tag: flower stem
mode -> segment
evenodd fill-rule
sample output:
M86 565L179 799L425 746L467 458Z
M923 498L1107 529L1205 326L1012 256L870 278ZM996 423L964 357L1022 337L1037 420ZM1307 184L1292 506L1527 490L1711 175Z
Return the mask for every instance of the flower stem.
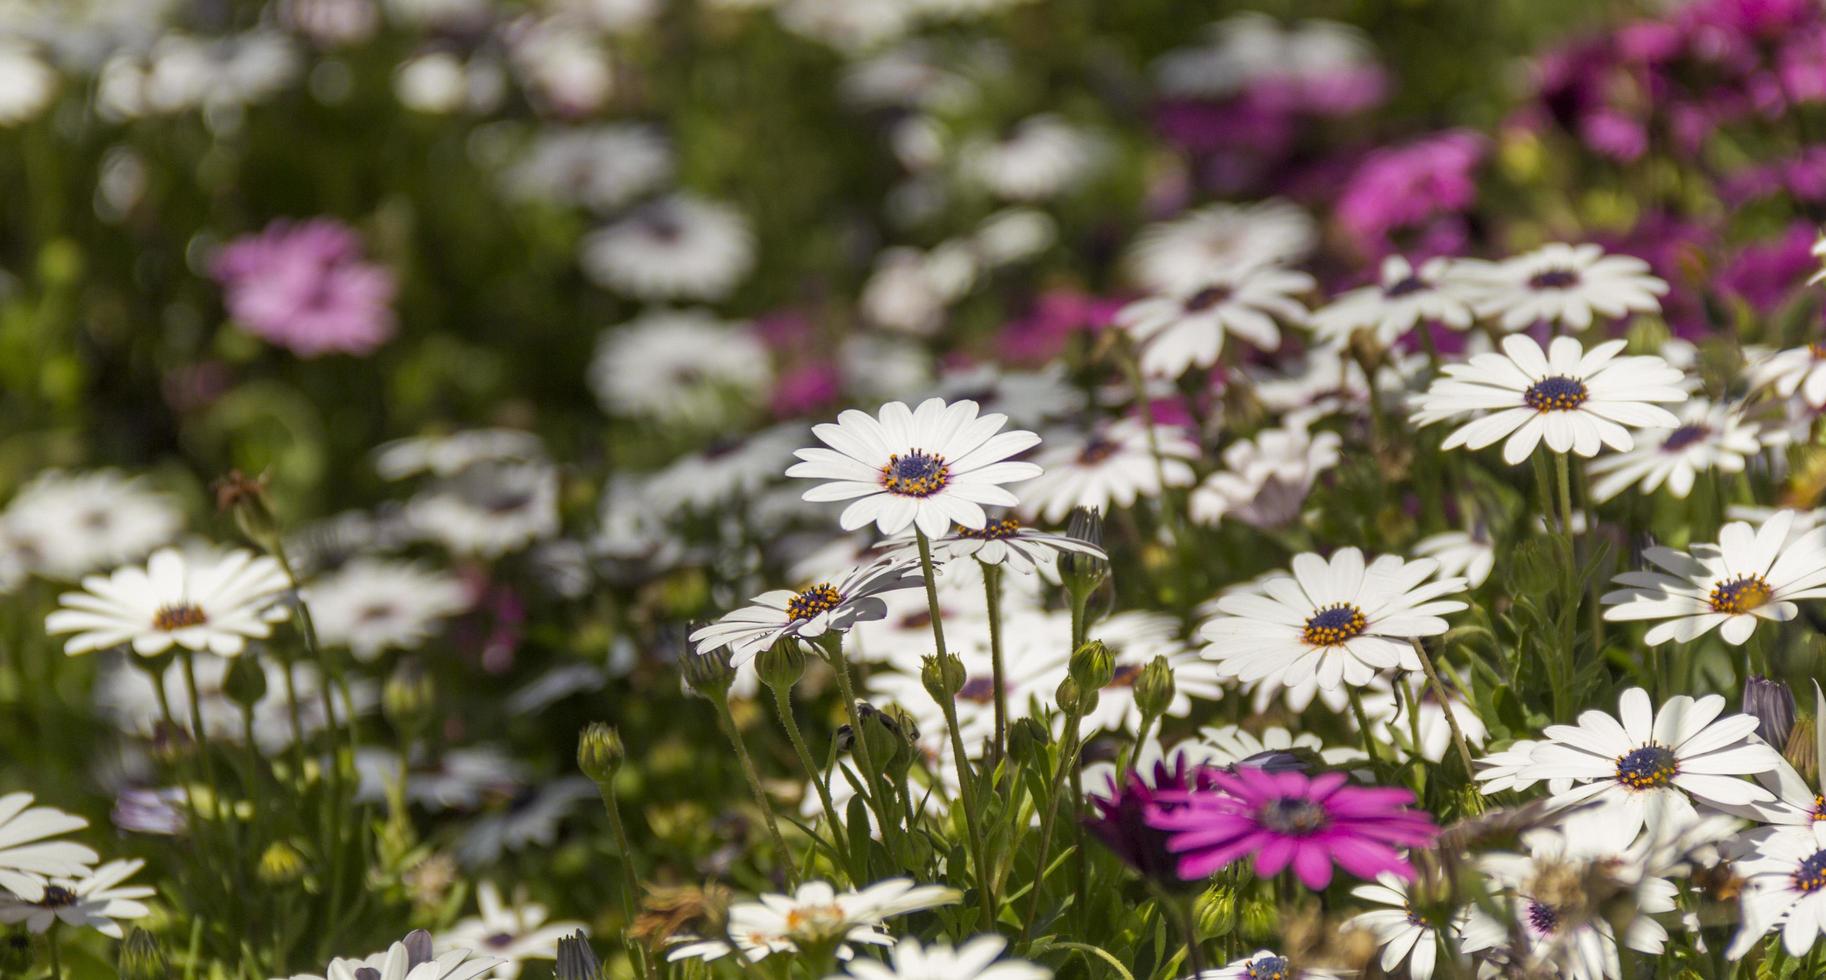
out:
M997 566L979 562L984 582L994 688L994 718L995 728L993 754L990 761L992 770L1006 755L1007 705L1004 658L1001 634L1000 599L1001 595L1000 580L1001 569Z
M884 842L891 840L899 819L879 793L883 783L880 770L876 765L865 736L853 684L842 648L841 633L825 633L821 646L836 676L851 732L852 755L859 763L863 772L862 798L876 814ZM859 868L856 873L866 876L866 868ZM847 833L856 833L857 828L846 828ZM866 834L867 827L860 830Z
M772 806L760 782L757 770L735 723L728 704L727 690L723 690L711 699L726 736L734 747L746 780L764 819L765 824L788 877L796 884L797 870L777 825Z
M791 689L789 685L773 686L775 704L783 725L802 767L807 771L820 800L834 844L840 853L846 853L843 836L843 827L839 818L823 771L814 761L795 716L791 702Z
M977 889L982 903L985 920L981 927L993 930L997 915L992 889L993 876L988 866L988 857L981 828L982 810L976 799L976 774L968 759L957 715L955 702L951 697L937 699L944 714L959 779L969 844L978 878Z
M1073 768L1072 764L1078 750L1081 718L1075 706L1067 712L1065 738L1060 747L1060 756L1050 780L1045 812L1042 818L1041 836L1036 857L1035 874L1028 912L1023 921L1020 942L1024 944L1037 917L1042 894L1050 847L1057 816L1061 784L1066 773Z
M630 846L611 781L605 780L596 784L611 825L611 829L619 852L619 862L622 868L621 883L623 904L628 922L632 922L639 912L637 901L639 890L634 851ZM626 942L633 950L639 973L643 978L651 976L644 946L638 942ZM789 859L786 863L790 873L793 864Z
M60 931L61 921L54 919L47 935L47 941L50 964L50 980L61 980L64 976L61 958L60 943Z
M1467 741L1451 707L1451 702L1430 655L1418 639L1411 639L1428 681L1440 703L1459 756L1466 770L1467 778L1474 779L1476 771Z
M1348 701L1359 729L1362 742L1371 762L1376 763L1381 761L1381 754L1375 742L1370 723L1361 701L1360 693L1354 685L1345 684Z

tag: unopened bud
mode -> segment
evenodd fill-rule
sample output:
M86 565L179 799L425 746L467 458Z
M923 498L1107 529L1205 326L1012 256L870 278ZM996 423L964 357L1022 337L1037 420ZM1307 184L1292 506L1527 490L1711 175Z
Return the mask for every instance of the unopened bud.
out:
M1074 593L1085 594L1099 586L1108 577L1109 565L1107 558L1099 554L1080 552L1065 552L1058 557L1058 569L1065 586ZM1103 548L1102 518L1099 509L1079 507L1073 510L1068 521L1067 536Z
M1096 691L1083 688L1073 677L1068 676L1060 682L1056 692L1056 699L1060 708L1068 713L1084 717L1094 712L1100 700Z
M760 679L770 688L776 690L790 690L802 677L806 660L804 651L797 639L784 637L759 654L756 665Z
M1008 734L1008 749L1010 757L1018 763L1026 764L1039 760L1050 743L1050 732L1044 724L1031 717L1022 717L1010 723Z
M143 928L134 927L127 934L120 950L117 962L118 974L121 980L168 980L170 973L168 962L155 937Z
M1238 900L1236 890L1229 885L1220 882L1211 886L1198 896L1194 905L1194 920L1198 933L1204 937L1219 937L1227 935L1237 926Z
M1757 734L1772 747L1783 748L1787 745L1796 717L1796 700L1791 688L1783 681L1752 674L1745 683L1742 701L1743 712L1757 719Z
M583 931L579 930L573 935L558 939L555 972L555 980L601 980L604 976L601 966Z
M1174 700L1176 688L1172 667L1165 656L1157 656L1143 667L1133 685L1135 702L1144 717L1155 718L1164 715Z
M682 669L686 682L692 690L705 697L714 700L725 697L735 678L736 670L732 665L729 651L725 646L710 650L684 653Z
M216 499L218 511L230 513L241 531L249 540L270 552L276 549L280 539L280 526L269 504L267 476L250 477L238 470L232 470L212 484Z
M307 868L305 859L300 851L285 841L276 841L265 849L260 856L257 873L260 880L269 884L280 884L294 882L303 876Z
M942 705L952 700L963 687L967 679L967 673L961 660L953 653L925 657L922 662L921 679L925 689L931 697Z
M268 688L266 672L255 656L246 655L233 658L223 682L223 692L230 701L244 708L252 708L265 698Z
M1070 659L1069 666L1070 677L1085 691L1094 692L1108 686L1114 678L1114 655L1101 640L1090 640L1075 651Z
M577 759L580 770L593 781L599 784L610 782L621 766L625 757L625 748L616 729L606 723L594 722L584 727L579 736Z
M407 660L401 662L383 685L381 698L383 715L396 730L411 737L416 737L429 729L434 719L436 700L436 689L432 676L415 661Z
M1240 926L1243 937L1250 943L1260 943L1268 941L1274 937L1278 930L1278 916L1272 902L1258 898L1252 898L1244 901L1240 918Z

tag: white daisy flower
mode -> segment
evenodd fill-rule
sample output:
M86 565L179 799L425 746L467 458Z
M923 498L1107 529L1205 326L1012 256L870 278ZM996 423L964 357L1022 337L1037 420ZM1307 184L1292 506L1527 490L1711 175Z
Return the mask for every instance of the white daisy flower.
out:
M1074 415L1084 410L1088 403L1087 395L1067 378L1063 365L1055 363L1037 371L1004 370L989 362L972 367L948 370L931 392L949 403L967 399L976 402L980 410L1004 413L1014 425L1031 426Z
M72 581L97 570L144 558L152 549L171 542L182 528L182 515L169 499L146 488L143 482L108 469L83 473L44 471L21 489L0 515L0 539L32 571L49 578Z
M734 207L685 194L677 194L646 205L611 225L588 234L580 244L580 261L586 276L599 285L639 299L653 300L684 299L714 301L726 297L754 266L755 246L749 222Z
M1176 378L1192 367L1209 367L1217 362L1227 334L1235 334L1262 350L1275 350L1282 342L1277 320L1293 324L1305 324L1309 312L1297 296L1314 288L1314 279L1304 272L1274 266L1216 267L1198 284L1126 305L1114 320L1141 346L1140 361L1143 372L1150 377Z
M1619 697L1620 719L1594 709L1581 714L1577 725L1549 725L1522 776L1535 779L1571 778L1576 785L1551 797L1556 809L1591 804L1570 817L1568 827L1602 827L1629 841L1646 825L1657 828L1668 821L1695 817L1693 801L1716 808L1741 807L1774 799L1771 793L1740 777L1769 771L1778 765L1781 756L1754 736L1758 720L1742 713L1720 719L1726 699L1714 694L1696 700L1684 694L1669 698L1657 713L1643 688L1630 688Z
M890 952L886 963L869 959L852 960L847 967L848 976L861 980L1048 980L1053 975L1050 970L1026 961L1010 959L997 960L1008 944L1002 936L980 934L956 949L943 940L926 947L914 938L903 938Z
M1443 576L1463 576L1470 588L1475 589L1487 581L1494 568L1496 554L1495 545L1484 525L1478 522L1469 531L1450 531L1432 535L1416 543L1411 550L1416 556L1435 559L1439 564L1439 573Z
M859 307L868 322L888 330L930 337L944 325L949 306L967 294L978 279L978 259L967 245L953 239L928 250L901 246L884 249L876 258L875 265L859 299Z
M1810 252L1816 259L1826 266L1826 233L1823 233L1813 246ZM1823 268L1808 279L1808 285L1815 285L1826 280L1826 268Z
M1261 431L1252 438L1235 441L1223 453L1224 469L1210 474L1190 496L1189 511L1193 520L1213 525L1228 517L1258 528L1283 528L1299 519L1307 496L1320 474L1339 463L1341 439L1335 432L1310 433L1301 426Z
M524 962L531 960L556 960L558 940L585 930L584 924L576 921L549 921L549 912L543 905L517 899L513 904L505 902L494 882L485 880L477 886L476 897L479 915L461 920L437 938L435 946L447 949L475 949L500 959L494 976L500 980L512 980L520 975Z
M846 53L858 53L884 45L905 35L914 25L917 8L903 0L772 0L777 3L776 18L782 28ZM727 4L733 0L718 0Z
M151 886L125 884L125 880L144 866L142 860L115 860L102 865L85 875L53 879L44 888L41 896L33 900L8 897L0 898L0 923L14 924L23 923L31 933L43 933L59 922L78 928L92 928L108 938L123 939L123 931L118 921L142 918L151 912L141 900L153 896L156 890Z
M1597 502L1609 500L1628 487L1637 487L1642 494L1650 494L1665 484L1674 497L1684 499L1692 489L1698 473L1715 470L1722 473L1742 473L1748 458L1757 456L1765 447L1761 427L1745 421L1735 408L1695 398L1680 407L1678 427L1642 429L1635 449L1597 458L1588 469L1593 480L1592 495Z
M1740 645L1753 633L1758 621L1785 622L1798 616L1797 600L1826 596L1826 528L1816 529L1797 539L1790 539L1795 511L1777 511L1758 528L1740 520L1723 526L1717 544L1696 544L1687 553L1666 547L1648 547L1642 554L1657 569L1626 572L1612 579L1621 588L1603 595L1606 621L1666 620L1648 631L1643 640L1651 646L1673 640L1687 643L1717 627L1728 644Z
M415 760L405 771L405 799L433 811L474 809L490 798L511 797L531 778L530 767L496 745L446 749L428 759L415 752ZM364 746L355 756L358 783L357 799L379 804L386 802L388 789L401 778L401 755L391 750Z
M1784 400L1797 396L1809 407L1818 410L1826 407L1826 343L1813 343L1806 346L1764 353L1751 358L1746 370L1746 377L1753 389L1768 388Z
M1462 332L1471 326L1474 316L1461 284L1450 275L1451 261L1443 258L1428 259L1416 269L1402 256L1389 256L1383 260L1377 283L1346 292L1312 313L1310 319L1316 337L1325 342L1347 342L1354 333L1367 330L1375 339L1378 346L1385 348L1421 324L1438 323Z
M1298 356L1282 359L1270 366L1245 365L1241 372L1259 403L1286 426L1308 428L1327 417L1343 413L1362 416L1372 397L1391 407L1405 403L1411 391L1425 382L1430 371L1426 354L1417 352L1407 354L1390 350L1375 373L1374 387L1347 345L1336 343L1311 347ZM1470 334L1475 342L1482 335Z
M1356 928L1370 932L1381 952L1378 962L1382 973L1393 976L1406 963L1406 975L1413 980L1431 980L1439 958L1442 938L1457 932L1450 924L1434 923L1418 915L1411 906L1408 881L1384 871L1377 876L1376 883L1357 886L1350 892L1354 897L1373 904L1387 907L1357 914L1345 924L1346 929ZM1442 932L1441 925L1446 925L1449 931Z
M456 845L457 856L464 866L472 868L490 865L500 860L504 854L534 847L549 849L555 840L561 825L581 802L599 800L599 792L588 778L577 776L544 782L541 786L524 788L498 810L487 811L470 822Z
M442 620L462 612L470 607L469 589L453 575L412 562L359 557L308 584L302 592L321 643L348 647L359 661L372 661L387 649L416 649L436 632Z
M1223 967L1209 970L1197 975L1193 980L1342 980L1343 974L1332 970L1298 965L1290 958L1262 948L1246 957L1235 960Z
M667 956L669 961L691 958L713 961L738 950L750 961L759 961L774 953L797 951L800 943L840 942L840 955L849 956L848 943L893 945L882 924L889 918L959 902L962 893L940 885L916 885L911 879L897 878L878 882L860 890L839 892L828 882L812 881L800 885L793 895L765 894L758 901L733 903L728 910L728 938L683 939Z
M1167 487L1191 486L1195 478L1191 462L1199 457L1199 448L1177 428L1154 425L1154 438L1160 453L1158 460L1150 447L1147 428L1139 419L1127 418L1105 425L1073 442L1052 442L1034 458L1045 472L1026 486L1024 510L1053 523L1064 519L1075 507L1094 508L1108 514L1118 507L1130 507L1139 499L1161 496L1163 479Z
M1158 89L1166 95L1211 99L1227 97L1253 85L1287 86L1342 77L1359 77L1377 68L1374 46L1360 30L1340 22L1312 19L1288 25L1271 16L1254 11L1231 16L1207 28L1208 39L1197 45L1175 49L1157 59L1153 67Z
M506 173L503 179L510 194L523 199L545 200L609 212L661 186L670 178L674 166L671 148L667 140L653 129L644 125L611 124L580 128L551 127L538 132L519 160Z
M407 506L407 521L456 554L498 558L558 533L558 473L549 464L529 462L472 466L414 496Z
M960 149L960 168L966 177L1004 199L1019 201L1041 201L1070 190L1090 176L1103 158L1104 148L1094 136L1053 114L1045 113L1026 118L995 139L972 137Z
M171 547L154 552L145 567L125 566L106 576L89 576L83 580L83 591L63 593L59 608L46 617L47 633L74 635L64 643L66 654L77 655L127 644L144 657L162 653L174 646L232 657L241 653L249 640L270 637L273 624L291 615L283 601L291 583L275 560L238 549L218 558L194 559Z
M1231 767L1241 764L1260 764L1268 757L1310 752L1331 767L1345 766L1365 760L1367 756L1362 749L1354 747L1327 747L1319 736L1305 731L1297 735L1280 726L1269 726L1256 733L1235 724L1199 728L1196 744L1200 747L1197 757L1200 764L1225 767Z
M732 501L751 499L780 475L780 463L803 443L808 427L790 422L738 440L718 440L704 450L679 457L643 481L641 495L659 512L669 514L679 511L706 514Z
M1524 791L1542 780L1536 774L1533 759L1534 750L1543 743L1533 740L1523 739L1512 742L1508 747L1475 760L1478 767L1476 777L1482 793L1489 795L1504 791ZM1556 794L1565 792L1574 784L1570 776L1560 776L1549 779L1549 793Z
M754 597L752 605L732 611L714 623L695 630L689 637L700 654L728 646L732 663L740 666L783 637L814 640L829 632L845 633L858 622L885 618L888 609L879 596L885 592L916 587L923 582L917 569L894 561L884 560L854 568L835 582L820 582L797 591L775 590Z
M788 476L826 481L802 495L809 501L850 501L839 518L846 532L874 523L883 535L894 535L913 525L930 538L942 537L953 524L979 529L989 522L982 505L1013 507L1020 501L1001 485L1033 479L1043 472L1036 464L1008 460L1040 443L1039 435L1023 430L1001 431L1007 417L1000 414L979 415L976 403L968 400L947 405L941 398L929 398L912 411L902 401L885 404L876 416L852 409L839 414L838 422L815 425L812 432L830 448L815 447L796 451L799 462L786 471Z
M489 975L501 961L491 956L476 956L467 950L454 950L434 956L431 934L423 930L415 930L402 941L393 943L388 950L361 959L337 958L329 964L325 976L297 975L290 980L478 980Z
M385 480L399 480L424 473L442 477L453 475L476 464L503 462L540 462L547 459L543 444L537 435L522 430L501 428L486 428L394 440L383 444L374 451L374 469Z
M100 857L87 846L51 838L89 826L86 820L48 806L33 806L34 797L30 793L19 792L0 796L0 888L25 901L38 901L42 899L52 878L84 876Z
M723 321L705 310L649 310L635 319L603 331L588 369L588 382L604 410L614 416L648 418L710 426L761 400L774 377L767 348L745 323Z
M9 39L0 45L0 125L13 126L34 118L49 104L56 92L58 76L55 70L24 44Z
M935 564L946 565L954 561L973 559L986 565L1002 566L1024 575L1040 569L1052 570L1062 553L1077 553L1107 559L1106 553L1096 545L1060 534L1044 532L1024 525L1016 518L1004 517L993 521L980 530L957 526L946 537L930 540L930 551ZM904 534L877 546L890 549L884 557L907 564L917 561L918 544L911 536Z
M1497 317L1503 330L1517 331L1539 322L1554 323L1581 330L1591 325L1596 314L1615 319L1634 313L1657 313L1660 309L1659 297L1668 291L1667 284L1650 273L1648 264L1637 256L1606 255L1599 245L1551 243L1525 254L1495 263L1461 262L1462 280L1473 299L1473 308L1480 317Z
M1381 556L1366 567L1362 552L1355 547L1339 549L1329 561L1311 552L1294 557L1291 576L1269 580L1260 594L1228 595L1216 601L1220 615L1204 624L1199 631L1209 643L1202 655L1219 663L1222 673L1247 683L1272 678L1285 687L1315 677L1322 689L1337 689L1342 683L1361 688L1382 670L1420 671L1422 667L1410 640L1445 633L1449 627L1441 615L1466 609L1465 603L1440 597L1465 590L1463 578L1431 579L1439 566L1429 558L1409 562L1397 556Z
M1149 293L1168 293L1201 288L1212 269L1236 269L1298 261L1312 249L1318 238L1315 222L1303 209L1283 200L1270 200L1247 205L1215 204L1142 230L1130 247L1126 259L1132 278Z
M1792 957L1803 957L1817 944L1821 930L1826 928L1826 822L1812 821L1809 825L1783 828L1756 841L1750 858L1735 863L1734 872L1748 881L1742 893L1742 926L1725 953L1730 960L1741 959L1769 933L1780 929L1783 949Z
M1680 372L1654 356L1617 357L1625 341L1604 342L1588 352L1572 337L1555 337L1547 351L1526 335L1504 337L1502 353L1477 354L1466 363L1449 365L1423 396L1413 421L1422 426L1468 413L1479 416L1451 432L1441 447L1481 449L1507 437L1502 456L1512 465L1525 460L1543 440L1551 451L1591 457L1604 446L1629 451L1635 444L1628 427L1679 427L1679 417L1653 403L1677 403L1687 400Z

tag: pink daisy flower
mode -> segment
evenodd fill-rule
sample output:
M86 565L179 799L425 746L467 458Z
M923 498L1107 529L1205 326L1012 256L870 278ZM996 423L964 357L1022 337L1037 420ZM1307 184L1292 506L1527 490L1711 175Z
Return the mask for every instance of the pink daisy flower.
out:
M213 262L212 273L224 289L226 310L241 327L262 338L308 358L330 353L369 354L394 335L395 317L390 305L397 287L392 273L382 266L361 260L361 242L355 231L332 219L320 218L304 222L275 221L260 233L239 238L224 247Z
M1211 772L1202 788L1158 793L1161 802L1150 809L1148 823L1169 833L1168 850L1179 855L1178 875L1188 881L1202 878L1250 854L1258 877L1273 877L1289 866L1307 887L1319 891L1330 885L1335 864L1359 879L1373 880L1384 871L1412 880L1415 872L1397 848L1430 846L1440 831L1428 813L1408 809L1415 796L1405 788L1347 787L1345 773L1324 773L1310 777L1297 771L1272 773L1240 765L1234 772Z

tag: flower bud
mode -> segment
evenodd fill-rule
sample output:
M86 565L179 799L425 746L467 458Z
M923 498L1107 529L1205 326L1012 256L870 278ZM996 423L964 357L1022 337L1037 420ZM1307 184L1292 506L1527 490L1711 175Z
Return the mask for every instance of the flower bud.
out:
M1058 567L1062 580L1068 589L1077 594L1087 593L1099 586L1108 577L1109 565L1107 558L1094 554L1075 552L1065 552L1058 557ZM1067 536L1103 548L1102 518L1099 509L1079 507L1073 510L1068 521Z
M1758 720L1757 733L1766 743L1779 749L1787 745L1796 717L1796 700L1791 688L1783 681L1752 674L1746 682L1743 693L1742 711Z
M265 697L268 687L266 672L253 655L234 657L223 681L223 693L234 703L245 708L252 708Z
M407 660L401 662L383 685L381 703L383 715L396 730L410 737L416 737L429 729L434 720L437 693L432 677L416 661Z
M280 543L280 525L270 506L266 476L249 477L237 469L216 480L212 485L219 511L230 513L244 536L267 551L275 551Z
M802 677L806 660L804 650L795 638L782 638L758 655L756 667L761 680L770 688L779 691L790 690Z
M1025 764L1040 760L1050 742L1050 732L1044 724L1031 717L1023 717L1015 720L1010 724L1008 734L1008 750L1010 757L1018 763Z
M1259 898L1250 898L1243 903L1240 924L1243 937L1250 943L1260 943L1269 941L1275 937L1278 927L1278 915L1272 902Z
M282 884L299 880L307 870L306 860L301 852L285 841L276 841L267 847L260 856L257 873L260 880L269 884Z
M921 680L925 689L933 699L941 704L951 701L963 687L967 679L967 673L961 660L954 654L947 653L942 655L927 656L922 662Z
M899 741L894 753L883 766L884 770L903 777L917 757L916 744L920 735L916 720L910 712L898 705L889 705L880 714L882 722L898 736Z
M857 707L858 718L862 726L870 760L877 766L886 769L907 744L907 738L903 735L900 723L866 702L858 702ZM855 734L848 724L840 727L837 733L837 744L840 751L854 751Z
M1155 718L1164 715L1174 700L1176 689L1172 667L1165 656L1157 656L1143 668L1133 684L1136 705L1145 717Z
M1070 676L1083 691L1094 692L1108 686L1114 677L1114 655L1103 642L1093 639L1078 648L1070 658L1069 669Z
M736 671L732 664L727 647L693 653L687 650L682 659L682 671L686 682L692 690L704 697L715 700L725 697L734 680Z
M593 781L599 784L609 783L620 768L625 757L625 748L616 729L606 723L593 722L583 728L579 736L577 759L580 770Z
M1099 698L1096 690L1086 690L1072 676L1068 676L1060 682L1056 692L1056 700L1062 711L1082 717L1094 712L1098 704Z
M133 927L127 934L120 950L117 962L117 971L121 980L168 980L170 973L168 962L155 937L143 928Z
M1219 882L1207 889L1196 898L1193 911L1195 925L1199 934L1206 937L1226 936L1236 927L1238 914L1238 899L1236 891L1232 886Z
M1560 588L1564 567L1559 551L1563 546L1557 537L1536 536L1526 537L1511 550L1509 560L1503 563L1506 570L1504 586L1512 596L1535 596L1550 595Z
M605 975L583 931L579 930L573 935L558 939L555 972L555 980L602 980Z

